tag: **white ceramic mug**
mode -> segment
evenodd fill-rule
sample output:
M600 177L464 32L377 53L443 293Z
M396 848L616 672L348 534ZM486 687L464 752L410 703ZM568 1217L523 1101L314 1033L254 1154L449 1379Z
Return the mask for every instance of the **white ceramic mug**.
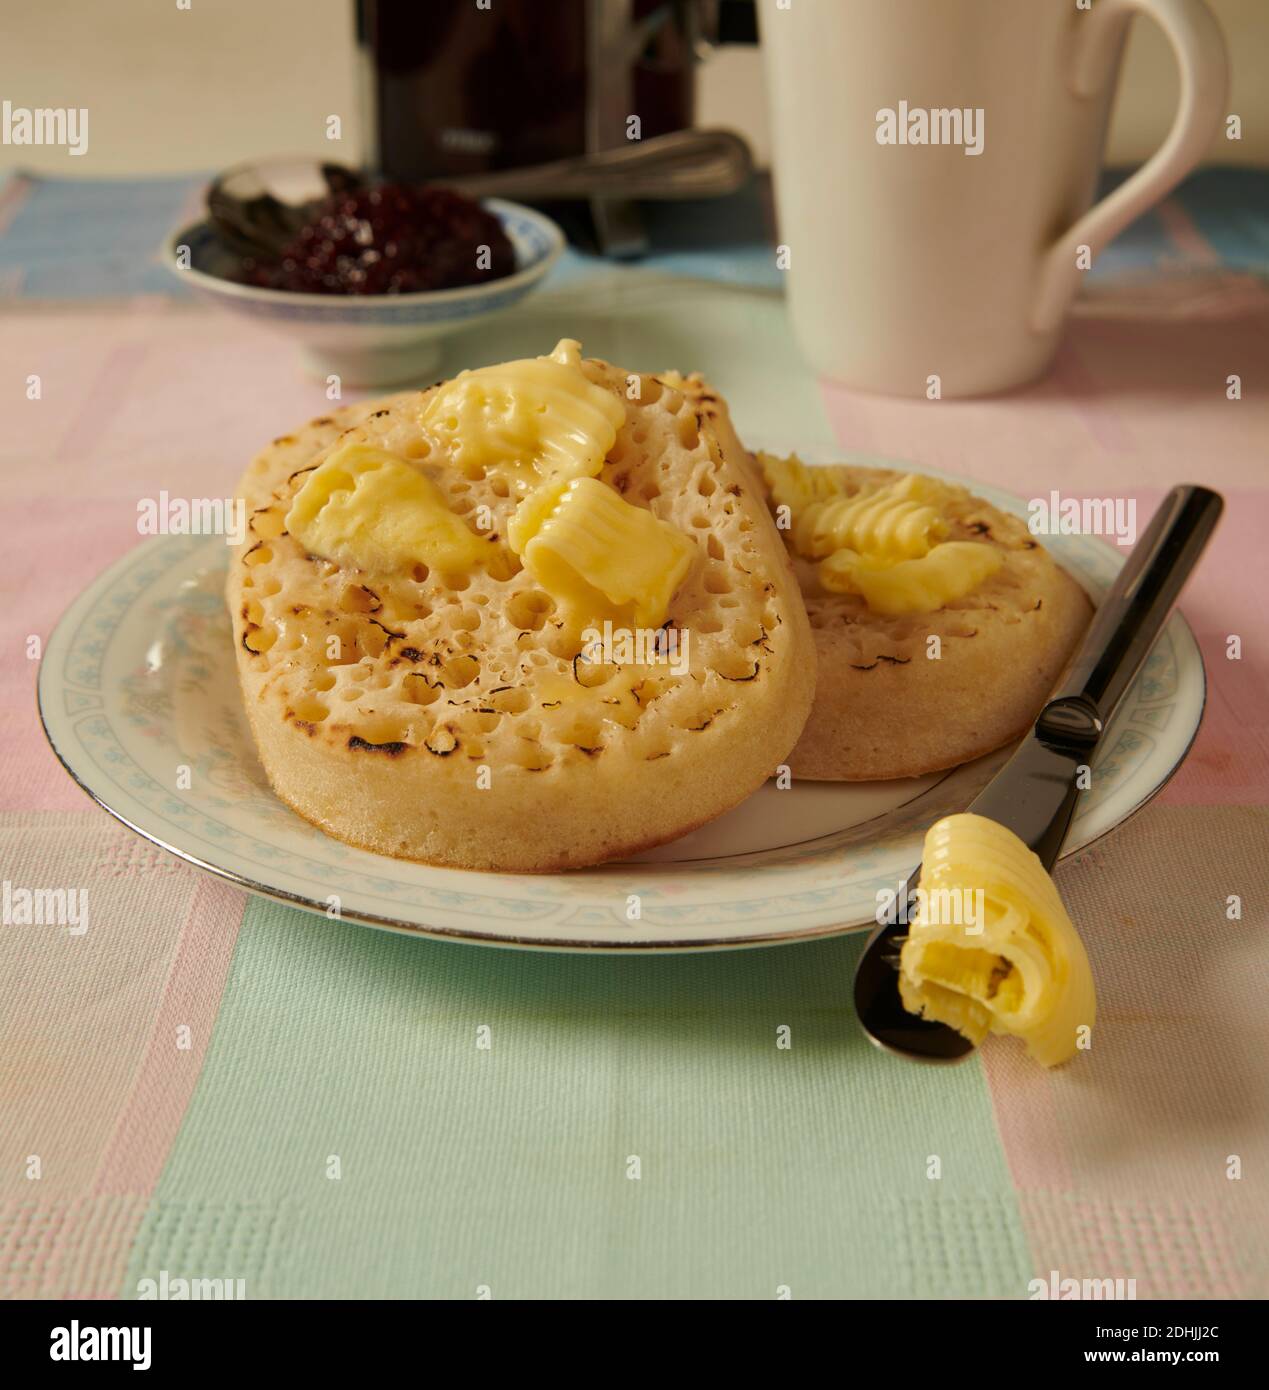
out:
M1087 265L1133 218L1166 195L1203 156L1225 115L1229 65L1220 28L1201 0L1057 0L761 0L762 45L766 54L781 245L787 248L790 311L796 337L811 365L835 380L865 390L910 395L964 395L991 393L1042 374L1055 351L1065 314ZM1136 12L1159 22L1175 51L1181 77L1179 109L1169 136L1147 163L1091 209L1127 25Z

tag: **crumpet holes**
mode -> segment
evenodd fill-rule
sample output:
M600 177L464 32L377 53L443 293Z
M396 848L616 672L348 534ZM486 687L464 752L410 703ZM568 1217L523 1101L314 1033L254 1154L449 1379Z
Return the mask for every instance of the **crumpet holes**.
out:
M647 677L632 687L632 693L640 707L646 707L658 698L667 690L671 688L672 682L666 678L654 677Z
M459 746L459 737L448 724L438 724L422 742L429 753L436 753L437 758L445 758Z
M523 567L519 557L506 547L500 545L492 548L492 552L485 557L486 571L491 579L505 581L520 573Z
M338 605L341 610L348 613L367 614L379 611L382 605L377 595L365 585L353 584L346 586L340 596Z
M702 732L710 726L716 716L714 711L706 706L696 706L674 716L671 721L675 727L688 732Z
M759 668L752 656L742 651L730 650L722 653L711 660L711 667L719 676L731 681L746 681L756 678Z
M511 750L510 759L514 765L529 771L543 771L550 767L554 759L537 741L521 740L517 746Z
M493 692L489 695L488 700L490 706L508 714L520 714L527 710L532 702L531 697L527 691L518 687L502 691Z
M535 590L528 590L513 595L507 604L507 615L510 622L518 631L537 631L542 628L548 615L554 608L554 603L545 593Z
M331 659L329 664L333 666L353 666L362 660L363 652L356 633L345 630L334 633L338 638L338 646L335 656Z
M460 608L458 612L447 614L448 623L451 629L457 631L474 632L479 629L482 620L480 612L474 608Z
M358 727L356 736L369 745L384 745L403 744L409 742L410 728L404 721L383 717L377 717L366 720Z
M425 676L420 673L414 672L406 675L403 679L401 687L403 697L407 702L420 706L427 706L435 702L440 696L439 689L429 684Z
M251 532L262 540L273 540L281 536L284 530L284 515L280 508L262 508L253 514L251 521Z
M297 719L310 723L320 723L328 717L330 712L326 704L312 696L302 696L294 703L294 712Z
M444 663L442 669L445 685L452 689L462 689L472 683L480 674L480 663L476 658L469 656L458 656Z
M591 719L576 719L560 735L561 742L586 750L599 750L603 744L603 739L599 724Z
M376 659L382 655L388 644L389 636L382 628L371 622L360 636L360 643L364 654Z

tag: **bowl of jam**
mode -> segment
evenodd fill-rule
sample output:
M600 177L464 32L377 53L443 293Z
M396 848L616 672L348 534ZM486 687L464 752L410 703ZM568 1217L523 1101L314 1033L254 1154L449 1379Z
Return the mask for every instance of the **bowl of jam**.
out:
M351 386L389 385L423 380L439 361L445 338L516 306L545 277L566 244L562 231L550 218L525 206L494 198L477 201L443 187L378 183L334 192L306 207L304 219L264 250L233 242L210 217L178 229L167 240L161 254L173 272L198 296L245 316L295 342L310 373Z

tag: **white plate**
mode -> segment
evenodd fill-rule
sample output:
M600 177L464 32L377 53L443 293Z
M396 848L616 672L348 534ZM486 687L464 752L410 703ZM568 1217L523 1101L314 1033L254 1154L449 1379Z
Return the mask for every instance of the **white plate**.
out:
M488 944L591 950L704 949L785 942L831 935L873 923L879 889L898 887L919 860L924 829L940 816L963 809L1007 756L1008 749L939 776L876 784L768 784L737 809L702 829L632 862L558 875L499 875L438 868L377 856L328 838L275 799L254 753L242 712L222 591L228 548L219 536L150 539L110 568L69 608L49 641L38 679L41 715L51 744L67 770L98 803L150 841L253 892L325 912L333 894L343 919L389 929ZM1189 625L1174 614L1126 698L1096 761L1092 787L1080 800L1063 853L1072 853L1113 829L1153 796L1180 766L1201 724L1206 675ZM1098 598L1123 562L1123 555L1093 537L1063 536L1048 541L1057 558ZM1003 509L1025 517L1023 501L976 482L972 489ZM180 768L189 768L189 790L177 790ZM825 450L806 450L802 457L827 462ZM633 895L642 909L637 921L627 917ZM851 456L857 462L904 467L887 461Z

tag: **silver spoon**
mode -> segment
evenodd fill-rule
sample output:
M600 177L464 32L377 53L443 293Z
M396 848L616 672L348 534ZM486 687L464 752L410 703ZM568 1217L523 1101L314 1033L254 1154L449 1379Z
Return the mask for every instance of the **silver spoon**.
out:
M496 196L537 201L590 198L665 200L714 197L737 191L753 173L750 150L742 138L726 130L691 130L673 133L603 151L548 163L466 176L437 178L431 182L477 198ZM276 258L313 216L316 204L329 194L361 187L367 180L354 169L304 158L280 157L237 165L215 178L207 193L208 216L223 239L239 254Z
M1195 484L1174 487L1150 522L1102 604L1057 690L1016 752L967 809L1009 827L1034 851L1048 871L1056 863L1078 798L1077 769L1089 763L1119 703L1148 654L1184 584L1203 551L1224 507L1221 495ZM857 1014L870 1040L881 1048L921 1061L944 1063L961 1061L973 1051L973 1044L956 1030L905 1011L898 990L898 958L920 874L918 865L901 895L896 920L879 924L869 938L856 970L853 995Z
M474 197L496 196L532 200L608 197L637 200L675 200L714 197L737 191L749 178L753 169L749 147L741 137L724 129L680 131L585 155L536 165L435 181Z
M209 218L223 241L233 250L243 255L277 258L305 224L312 219L317 204L333 193L351 191L365 182L358 172L338 164L324 164L302 157L277 157L235 166L219 175L209 187L206 198Z

